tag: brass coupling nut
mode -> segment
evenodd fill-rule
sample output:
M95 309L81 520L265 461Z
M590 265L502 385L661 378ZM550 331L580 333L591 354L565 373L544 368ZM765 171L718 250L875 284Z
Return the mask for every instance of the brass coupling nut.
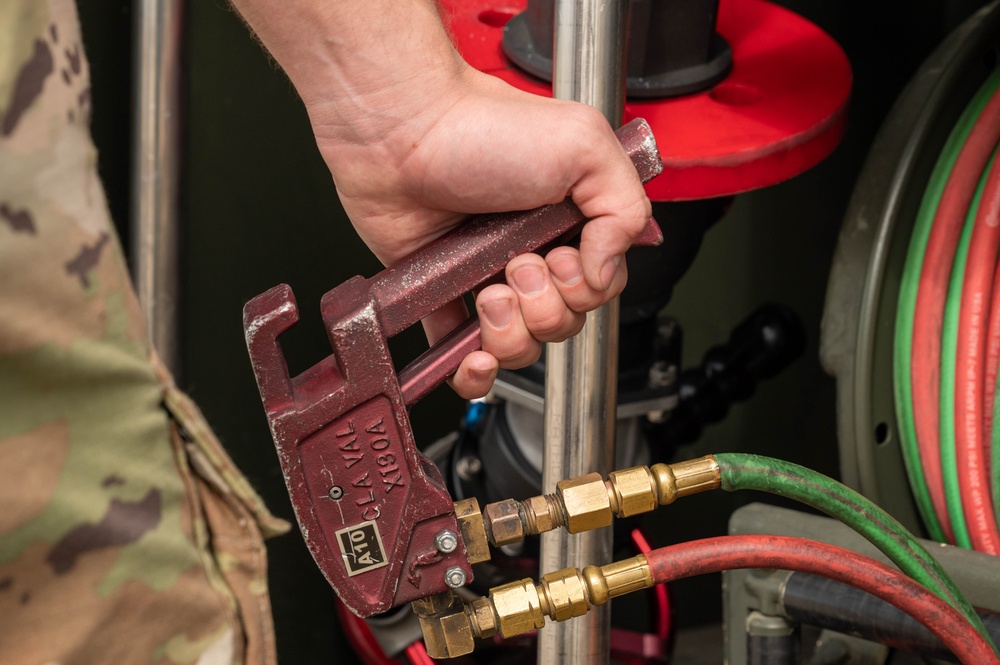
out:
M654 510L658 505L655 479L649 468L641 466L618 471L610 472L607 483L607 490L612 502L615 514L619 517L629 517Z
M566 516L565 525L568 533L575 534L611 525L613 516L611 497L602 476L597 473L591 473L557 483L557 492Z
M586 582L580 571L575 568L569 568L544 575L539 586L544 613L556 621L562 621L585 614L589 611L591 604Z
M502 637L507 638L525 633L543 627L545 623L545 614L542 609L542 603L538 587L529 579L524 579L491 589L489 597L495 613L497 630Z

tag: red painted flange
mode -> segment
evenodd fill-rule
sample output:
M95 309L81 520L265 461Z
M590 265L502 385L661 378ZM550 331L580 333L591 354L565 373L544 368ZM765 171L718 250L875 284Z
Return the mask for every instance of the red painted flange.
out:
M652 127L664 161L664 174L646 185L651 200L688 200L731 195L775 184L809 169L831 153L843 135L852 76L847 56L833 39L806 19L762 0L721 0L717 28L731 46L734 66L726 79L708 91L679 98L627 102L624 118L645 117ZM518 69L501 52L503 24L526 7L526 0L441 0L442 11L458 50L472 66L535 94L551 96L551 85Z

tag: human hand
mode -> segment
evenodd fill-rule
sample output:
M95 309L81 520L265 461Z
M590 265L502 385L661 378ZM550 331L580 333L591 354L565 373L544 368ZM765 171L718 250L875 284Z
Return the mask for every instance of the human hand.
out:
M587 313L620 294L628 277L623 254L644 229L652 211L635 169L603 116L585 105L530 95L469 67L453 49L430 0L340 0L332 3L313 0L234 0L241 13L291 78L306 105L320 151L330 169L344 207L358 233L383 263L390 265L454 227L469 215L534 208L571 198L590 221L583 228L579 250L562 246L543 257L530 254L514 258L506 268L506 284L489 285L476 295L476 306L482 324L482 351L468 355L452 379L454 390L465 399L486 395L499 367L518 368L538 360L542 342L561 341L580 331ZM468 317L464 305L456 301L423 321L431 344Z
M538 360L542 342L561 341L579 332L586 313L620 294L628 277L623 254L647 224L651 212L637 173L602 115L584 105L541 98L515 90L498 80L468 69L449 97L435 96L439 103L424 111L432 115L396 128L381 140L361 142L346 148L341 140L324 140L322 129L317 129L317 140L334 176L343 205L360 236L387 266L459 224L468 214L527 209L561 201L569 195L591 221L584 227L579 250L563 246L542 257L531 254L515 258L506 268L507 283L488 286L477 295L476 306L481 321L483 350L466 357L451 383L462 398L482 397L492 385L498 367L518 368ZM425 319L425 328L431 344L468 317L463 303L456 302Z

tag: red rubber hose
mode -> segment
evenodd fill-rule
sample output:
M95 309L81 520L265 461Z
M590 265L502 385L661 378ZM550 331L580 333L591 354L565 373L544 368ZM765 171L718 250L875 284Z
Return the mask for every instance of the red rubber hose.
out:
M1000 236L1000 164L995 159L986 178L981 199L975 216L963 281L956 353L955 440L960 493L969 535L974 549L995 555L1000 554L1000 532L997 527L991 498L988 462L990 455L990 440L984 428L985 414L992 411L993 405L984 403L987 324Z
M659 584L654 587L657 604L656 625L656 633L658 638L665 643L669 641L671 634L671 625L670 606L668 590L665 585ZM651 552L652 548L643 534L639 529L633 529L631 533L631 539L637 550L644 555Z
M391 659L386 656L381 646L376 640L364 619L357 617L338 600L335 604L336 611L341 626L348 642L365 665L399 665L397 661Z
M1000 93L990 99L975 123L957 159L941 196L931 229L921 273L914 317L912 352L911 358L914 420L920 457L923 462L929 493L939 519L947 532L952 532L945 500L940 455L939 413L942 319L953 259L964 219L983 170L1000 136Z
M993 412L998 371L1000 371L1000 262L997 263L993 279L992 297L990 305L985 366L985 380L983 406L984 410L984 434L989 442L994 427ZM995 510L1000 509L1000 506L994 506Z
M696 575L740 568L776 568L816 574L855 586L888 602L920 622L939 638L965 665L1000 665L1000 659L982 635L953 608L921 585L896 570L849 550L805 539L765 535L745 535L711 538L657 549L647 555L654 583L661 584Z

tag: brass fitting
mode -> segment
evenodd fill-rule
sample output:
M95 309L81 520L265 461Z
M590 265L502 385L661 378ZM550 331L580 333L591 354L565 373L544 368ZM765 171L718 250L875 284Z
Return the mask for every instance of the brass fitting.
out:
M605 604L611 599L638 590L653 586L653 578L647 561L644 555L638 555L631 559L615 562L601 567L593 566L588 566L583 569L582 574L586 582L591 604L599 606Z
M566 517L565 510L556 494L547 494L533 497L522 503L522 513L525 518L525 531L527 535L535 535L553 530L565 524Z
M609 474L607 485L609 495L611 499L615 513L619 517L629 517L654 510L658 506L655 478L647 467L641 466L613 472Z
M489 599L493 606L496 618L496 624L499 634L506 638L518 635L543 627L545 623L545 614L542 610L540 590L530 579L523 579L491 589Z
M658 505L668 505L678 498L721 487L721 472L718 464L713 455L709 455L701 458L673 464L655 464L650 470L655 480Z
M486 532L490 543L497 547L521 541L525 537L524 519L519 501L508 499L498 502L488 504L483 512Z
M473 497L455 502L455 511L461 531L462 538L466 548L467 558L470 564L478 563L490 560L490 554L484 519L477 500Z
M566 517L566 529L571 535L611 525L613 516L611 499L604 481L599 473L591 473L557 483L557 493L562 502Z
M612 598L640 589L651 587L653 583L651 571L644 556L640 555L634 558L600 567L588 566L583 571L573 568L567 568L544 576L537 586L528 578L492 589L488 598L494 609L499 635L507 638L543 627L546 617L561 621L586 614L592 607L605 604Z
M498 621L491 598L481 597L470 603L467 607L467 611L473 631L474 636L478 638L490 638L497 634L498 630Z
M678 463L635 467L610 473L606 481L594 473L559 482L556 493L532 497L525 501L507 500L487 505L483 512L487 537L493 546L502 546L522 540L525 536L543 533L562 526L574 534L610 525L614 516L629 517L651 511L659 505L666 505L681 497L721 487L721 473L713 455Z
M586 584L583 575L576 568L569 568L544 575L539 586L542 590L541 596L544 606L545 614L557 621L561 621L586 614L590 607Z
M475 639L470 621L461 600L449 591L413 601L411 607L418 617L428 654L435 659L456 657L470 653L474 650Z
M586 614L592 607L606 604L612 598L653 585L652 573L645 556L639 555L633 558L599 567L589 566L583 569L569 568L545 575L537 586L529 578L492 588L489 597L477 599L465 606L452 592L442 593L412 602L412 606L420 621L428 653L433 658L451 658L472 652L476 638L489 638L499 633L505 639L544 627L546 616L558 622Z

